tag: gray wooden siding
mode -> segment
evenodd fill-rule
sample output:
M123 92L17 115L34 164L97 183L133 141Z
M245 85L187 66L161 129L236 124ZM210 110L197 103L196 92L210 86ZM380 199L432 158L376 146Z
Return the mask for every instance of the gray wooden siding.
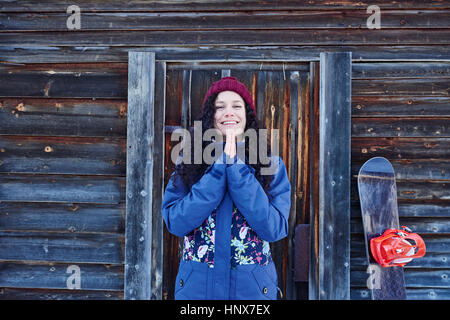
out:
M449 155L450 129L450 107L449 88L450 63L417 62L413 63L353 63L352 102L352 209L351 282L353 299L368 298L366 264L364 257L364 246L356 180L357 172L364 161L374 156L383 156L391 160L396 172L399 205L400 225L406 225L423 236L427 247L427 254L423 258L415 260L404 267L408 299L450 299L450 284L448 280L450 247L450 159Z
M367 30L367 10L372 1L245 1L197 0L173 3L166 1L80 0L75 3L81 8L81 30L66 30L67 8L73 1L51 1L12 0L0 2L0 298L85 299L123 299L125 243L125 214L128 50L138 49L155 51L157 59L176 63L190 60L217 61L232 62L258 60L315 62L312 69L317 71L320 52L352 52L352 151L351 298L364 298L365 272L358 202L354 176L365 159L380 155L392 160L397 173L401 221L424 235L429 253L406 268L409 297L415 299L449 299L448 272L448 257L450 249L448 176L450 157L449 119L450 1L415 0L409 1L378 0L376 4L381 8L381 30ZM302 173L297 183L297 221L307 222L309 214L304 211L318 203L315 184L309 186ZM182 100L168 80L166 116L170 119L179 119ZM80 291L67 289L67 267L76 264L82 272ZM302 127L312 139L318 131L318 104L306 111L313 122ZM314 181L316 168L315 140L304 146L311 161L306 167ZM176 256L164 261L163 269L170 275L175 273ZM176 251L176 243L164 234L164 250ZM173 83L183 83L183 71L172 71ZM311 86L312 92L303 98L312 100L317 91ZM167 285L172 279L163 278L163 287ZM34 277L19 281L32 273ZM170 137L166 131L166 144Z

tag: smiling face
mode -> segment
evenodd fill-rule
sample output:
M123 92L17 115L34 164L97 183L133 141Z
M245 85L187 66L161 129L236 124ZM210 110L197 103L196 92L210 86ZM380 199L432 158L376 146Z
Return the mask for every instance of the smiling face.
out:
M240 95L233 91L224 91L219 93L214 103L215 107L214 124L214 128L218 129L222 134L225 139L226 131L229 130L233 130L237 138L237 141L241 141L243 134L245 130L246 122L246 116L245 103Z

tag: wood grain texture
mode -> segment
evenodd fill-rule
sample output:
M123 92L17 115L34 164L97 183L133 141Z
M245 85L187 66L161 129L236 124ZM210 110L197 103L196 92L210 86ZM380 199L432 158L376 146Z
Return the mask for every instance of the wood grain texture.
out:
M321 57L320 74L320 135L319 164L319 293L320 299L350 299L350 232L349 228L350 216L350 153L351 75L351 53L322 53Z
M155 90L155 54L150 52L129 52L128 98L127 137L127 159L126 192L127 196L126 207L125 254L125 274L124 293L125 299L150 299L151 294L152 220L153 196L152 190L154 163L154 146L155 130L154 126Z

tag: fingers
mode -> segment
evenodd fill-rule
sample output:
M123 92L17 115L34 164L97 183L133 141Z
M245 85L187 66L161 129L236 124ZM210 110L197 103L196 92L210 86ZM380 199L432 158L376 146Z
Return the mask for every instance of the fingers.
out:
M232 129L226 131L226 142L225 146L224 151L229 157L233 157L236 153L236 138L234 130L230 130Z

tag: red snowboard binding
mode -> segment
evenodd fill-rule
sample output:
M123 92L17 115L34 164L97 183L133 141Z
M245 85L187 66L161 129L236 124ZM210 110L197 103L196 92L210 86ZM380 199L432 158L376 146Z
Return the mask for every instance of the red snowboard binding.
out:
M424 256L426 252L426 247L422 238L417 234L412 232L409 228L402 226L402 230L392 228L388 229L380 236L370 240L370 246L372 255L376 262L383 267L404 266L414 258L419 258Z

